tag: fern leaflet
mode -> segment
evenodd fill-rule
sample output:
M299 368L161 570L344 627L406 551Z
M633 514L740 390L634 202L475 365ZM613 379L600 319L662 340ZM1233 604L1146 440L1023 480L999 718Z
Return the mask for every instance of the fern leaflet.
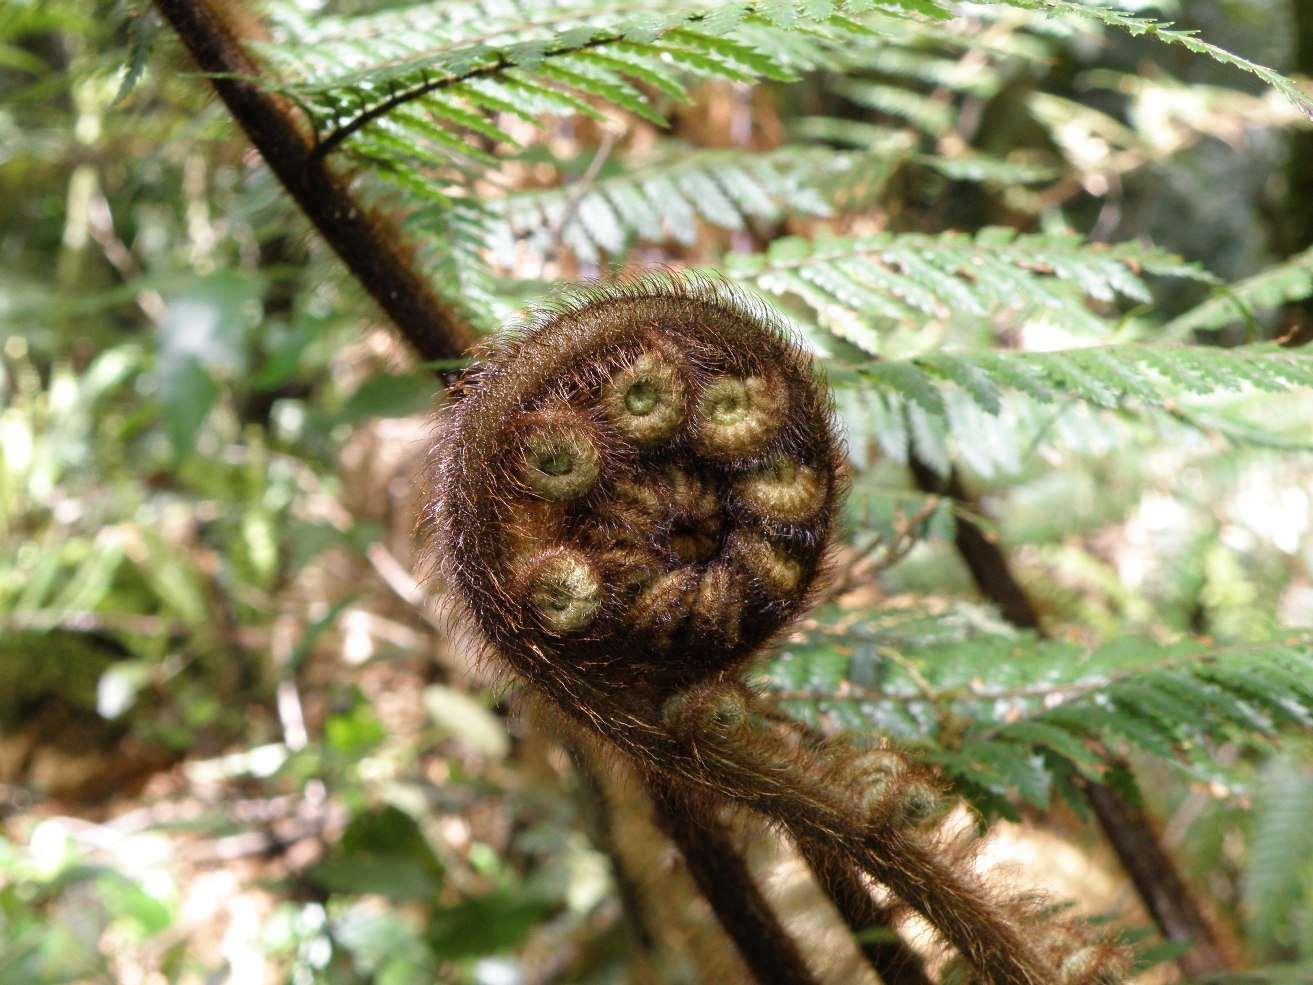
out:
M297 14L286 15L283 38L265 52L289 80L279 87L312 114L325 153L350 140L353 150L402 106L412 106L436 125L460 132L470 115L491 111L512 114L538 126L541 114L600 114L597 104L613 106L661 123L665 116L638 82L671 99L686 99L687 77L752 82L764 79L789 80L830 60L828 51L869 40L872 32L833 3L709 4L666 1L618 18L614 5L579 2L545 9L533 3L430 5L410 10L402 17L383 14L313 27Z
M1085 310L1088 331L1106 331L1106 322L1091 315L1077 302L1083 295L1108 304L1120 295L1144 303L1152 299L1141 272L1213 281L1210 275L1172 255L1130 243L1109 247L1086 244L1075 234L1019 234L996 227L975 234L894 234L778 240L764 253L726 257L726 273L771 295L792 294L816 311L823 326L872 354L883 354L878 325L919 325L929 319L997 316L1004 312L1022 313L1034 309L1063 311L1066 318Z
M1313 247L1246 279L1218 290L1215 296L1169 322L1163 329L1170 337L1183 338L1195 331L1217 329L1238 321L1251 321L1255 311L1273 308L1289 302L1302 300L1313 296Z
M1056 426L1055 438L1074 441L1081 448L1116 447L1113 435L1099 436L1098 421L1090 409L1166 408L1186 424L1246 442L1251 436L1242 425L1193 413L1178 403L1182 395L1247 390L1274 392L1313 386L1313 354L1266 344L1236 349L1142 345L1124 345L1042 352L1004 352L934 353L902 360L883 360L854 367L829 363L829 376L836 389L836 401L850 433L850 447L858 462L867 460L877 448L893 460L905 464L912 453L939 474L946 474L955 459L984 477L1018 471L1025 434L1039 434ZM1075 424L1079 434L1064 435Z
M1307 897L1308 861L1313 855L1313 827L1307 822L1313 811L1313 776L1292 757L1286 756L1274 760L1265 767L1261 791L1257 801L1252 851L1245 876L1244 892L1249 902L1249 937L1259 947L1278 941L1283 931L1289 932L1292 918L1297 919Z
M1195 32L1175 28L1170 22L1164 22L1100 5L1076 0L984 0L1025 9L1071 15L1096 21L1125 31L1134 36L1151 36L1163 42L1182 46L1193 52L1205 55L1220 63L1235 67L1264 81L1306 115L1313 119L1313 100L1301 90L1296 82L1268 67L1255 63L1199 38Z
M881 615L864 623L821 626L787 649L765 672L783 710L821 730L854 729L928 747L924 754L939 763L982 806L1014 817L1016 795L1044 809L1057 794L1080 808L1079 780L1106 778L1109 757L1133 750L1163 758L1199 776L1216 777L1211 750L1222 741L1252 742L1287 729L1313 730L1313 640L1301 635L1233 647L1192 641L1165 646L1124 638L1093 650L1070 643L983 631L980 623Z
M834 202L841 204L861 185L860 194L867 195L871 182L882 182L892 168L883 154L862 152L846 153L819 148L787 146L778 150L754 155L729 151L679 149L647 164L615 166L588 185L519 191L490 202L489 207L506 222L494 244L503 265L511 266L515 239L525 239L547 253L557 235L581 259L596 262L604 254L620 257L635 240L659 241L666 239L690 245L696 237L698 219L720 229L743 230L754 221L775 222L789 215L821 217L835 213Z

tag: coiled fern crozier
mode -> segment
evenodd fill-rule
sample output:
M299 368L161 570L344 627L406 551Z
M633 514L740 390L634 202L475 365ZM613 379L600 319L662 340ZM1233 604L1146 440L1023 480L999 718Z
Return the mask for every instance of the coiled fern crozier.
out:
M799 348L722 290L693 289L688 282L666 281L658 292L627 289L587 293L490 346L460 383L433 464L435 550L490 647L527 679L587 718L593 689L658 704L689 686L724 680L805 609L822 568L841 491L839 447L826 397Z
M843 490L842 456L827 393L804 350L758 306L721 284L683 276L581 290L541 309L482 349L442 414L427 480L431 496L424 520L430 553L490 659L502 661L581 731L605 740L630 756L653 790L692 789L697 804L725 798L755 810L791 835L819 871L847 873L860 889L869 876L935 927L977 979L1004 985L1073 985L1120 980L1122 951L1035 907L989 891L974 876L968 848L934 837L940 799L933 777L896 751L812 744L768 719L741 673L746 664L816 599Z

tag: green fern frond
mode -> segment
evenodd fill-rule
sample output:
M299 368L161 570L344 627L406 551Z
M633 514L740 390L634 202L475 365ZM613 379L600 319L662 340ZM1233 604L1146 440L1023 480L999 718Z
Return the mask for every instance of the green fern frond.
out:
M1251 321L1256 312L1313 296L1313 247L1251 277L1217 290L1216 295L1164 325L1164 331L1169 337L1184 338L1194 331L1218 329L1239 321Z
M966 150L953 156L917 155L913 159L916 163L939 172L951 180L977 182L1005 187L1053 182L1062 175L1056 167L1020 160L1003 159Z
M869 460L877 449L894 461L906 464L911 453L941 475L957 460L984 477L1018 472L1027 434L1037 435L1056 425L1055 439L1065 440L1064 429L1075 420L1092 427L1090 408L1165 408L1189 423L1245 441L1243 429L1221 420L1201 419L1178 403L1183 396L1246 390L1277 392L1313 385L1313 354L1266 344L1236 349L1139 345L1122 345L1044 352L991 351L929 354L901 360L883 360L847 369L832 362L829 371L840 413L848 429L850 446L857 462ZM1083 425L1077 446L1086 447L1098 439Z
M863 21L879 32L882 44L844 52L844 68L857 68L921 82L960 93L970 92L982 95L995 90L1005 65L1027 69L1044 65L1053 58L1053 41L1045 35L1049 24L1024 12L961 2L954 7L955 18L946 22L879 11L863 16ZM1031 21L1026 30L981 30L982 26L1005 18L1014 22L1022 18ZM963 65L963 55L971 54Z
M1313 962L1307 961L1259 967L1233 972L1218 973L1194 979L1197 985L1305 985L1313 979Z
M844 386L835 390L836 404L844 424L850 456L857 465L871 464L880 456L904 466L913 457L939 475L947 475L955 462L965 465L982 478L1017 474L1022 468L1027 445L1052 422L1053 411L1044 416L1034 412L1040 404L1009 401L999 413L988 413L965 392L947 387L939 394L944 411L943 415L928 413L920 404L908 402L897 394L870 388ZM852 497L858 504L868 493L859 488ZM1083 409L1079 404L1065 416L1073 416Z
M1307 907L1309 882L1313 877L1313 825L1308 824L1313 812L1313 776L1292 757L1286 756L1274 760L1265 768L1256 804L1251 850L1244 876L1244 893L1249 905L1248 937L1258 952L1279 947L1282 933L1289 934L1293 923Z
M936 171L954 181L987 183L1004 187L1052 182L1061 176L1061 171L1053 166L1018 157L1002 158L979 152L968 146L946 148L942 153L917 153L915 136L905 130L844 119L814 116L804 118L790 127L791 133L804 140L824 142L833 146L858 148L867 151L890 167L910 163Z
M1066 396L1103 407L1115 407L1127 400L1157 406L1183 394L1203 394L1252 388L1274 392L1313 385L1313 354L1268 344L1235 349L1141 345L1103 346L1047 352L986 351L967 353L934 353L903 360L883 360L859 367L854 371L876 388L895 393L938 417L948 413L939 383L955 383L988 413L999 411L1003 389L1014 390L1045 403Z
M1004 81L1003 76L988 65L980 65L962 58L958 49L939 54L924 48L885 43L859 56L863 68L896 78L914 81L938 90L988 99L997 93ZM945 31L941 28L931 38L937 40L943 37ZM852 95L854 101L862 103L861 95ZM962 48L971 49L969 44Z
M944 136L956 122L958 96L987 99L1001 89L1016 67L1024 62L1015 51L980 42L979 36L961 20L946 24L885 16L867 22L879 33L879 43L847 48L836 53L835 67L848 74L828 77L824 83L829 90L862 107L870 109L932 137Z
M1079 100L1039 91L1028 94L1025 101L1031 116L1048 131L1053 141L1076 166L1083 162L1081 143L1092 135L1104 141L1113 152L1126 151L1147 155L1148 149L1144 137L1110 113L1101 111Z
M1012 816L1016 794L1043 809L1055 794L1074 794L1081 778L1102 779L1109 757L1133 750L1161 758L1197 775L1215 777L1211 751L1222 741L1254 742L1290 729L1313 731L1313 640L1303 635L1232 647L1191 641L1167 647L1136 639L1121 639L1092 651L1072 643L979 631L981 627L943 619L940 626L914 618L905 622L882 615L855 626L848 622L818 629L777 657L765 673L783 711L821 730L853 729L919 746L983 806Z
M414 240L419 243L418 258L431 280L448 286L449 296L458 300L470 324L483 332L489 332L507 319L515 309L501 297L498 282L482 253L496 221L483 204L467 198L453 198L444 207L413 210L407 220L406 227L415 233Z
M841 209L860 208L879 195L898 166L912 161L959 180L999 183L1051 181L1058 173L1052 169L976 155L948 158L913 153L913 144L895 131L881 130L882 139L871 138L861 151L847 152L812 146L789 145L758 154L711 149L674 148L653 162L611 167L583 189L575 186L517 191L489 203L491 210L505 218L506 225L489 244L503 265L510 266L516 240L525 240L545 254L559 240L583 261L599 262L603 256L621 257L635 241L694 243L699 221L724 230L744 230L754 221L774 222L789 216L826 217ZM824 137L823 128L818 126L802 136ZM853 125L843 120L849 139Z
M1165 43L1182 46L1193 52L1205 55L1220 63L1234 67L1257 77L1270 86L1306 115L1313 119L1313 99L1304 93L1296 82L1270 68L1243 58L1199 38L1197 32L1175 28L1172 24L1098 4L1073 0L983 0L989 3L996 3L1029 10L1069 15L1092 20L1125 31L1133 36L1151 36Z
M822 217L834 214L836 200L840 204L860 186L860 195L870 194L869 185L885 181L893 165L880 153L844 153L820 148L787 146L774 151L754 155L731 151L676 148L649 164L615 166L587 185L519 191L488 203L507 225L494 245L500 247L501 260L509 266L514 239L525 239L547 253L557 237L582 259L595 262L604 254L621 256L635 240L694 242L699 220L719 229L743 230L754 221L774 222L790 215Z
M640 83L670 99L682 99L691 78L754 82L764 79L790 80L831 60L827 52L870 40L871 31L832 3L707 4L666 0L619 18L613 5L591 2L549 6L521 0L502 4L425 5L398 15L386 13L313 25L295 14L285 20L281 39L265 52L285 80L279 87L312 115L325 153L349 141L353 149L386 118L404 132L418 117L457 134L485 111L509 113L536 124L542 114L600 114L599 105L615 107L659 123L665 116ZM394 119L403 105L412 111L405 119Z
M941 137L952 129L955 118L955 108L943 99L919 93L900 85L852 79L844 79L831 82L832 89L853 103L905 122L931 137Z
M1082 295L1107 304L1122 296L1144 303L1152 299L1141 272L1212 281L1208 274L1170 254L1131 243L1108 247L1087 244L1073 234L1017 234L1011 230L994 228L970 236L958 233L936 235L898 234L777 240L766 253L726 257L726 274L771 295L793 294L814 310L825 328L872 354L882 354L879 327L893 325L919 325L929 319L978 318L1037 310L1062 311L1065 322L1084 309L1079 302ZM1087 313L1089 330L1105 330L1107 324Z
M933 0L865 0L849 0L848 9L853 13L860 13L868 10L896 8L904 11L921 15L929 21L952 19L953 14L948 4Z

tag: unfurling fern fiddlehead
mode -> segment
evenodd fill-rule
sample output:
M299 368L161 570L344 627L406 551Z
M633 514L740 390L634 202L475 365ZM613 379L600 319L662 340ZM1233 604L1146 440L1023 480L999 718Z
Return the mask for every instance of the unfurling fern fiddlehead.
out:
M427 480L432 494L423 520L432 557L490 657L503 661L576 724L628 753L658 788L676 783L748 806L786 830L809 854L868 874L929 921L983 979L1001 985L1076 985L1117 980L1120 955L1112 945L1087 941L1074 927L1030 926L1041 918L991 898L959 852L945 853L924 830L938 798L931 778L896 752L813 748L765 722L739 672L777 633L803 613L817 592L843 487L841 451L828 398L804 351L760 309L719 283L670 277L618 286L583 290L542 309L481 352L445 409Z

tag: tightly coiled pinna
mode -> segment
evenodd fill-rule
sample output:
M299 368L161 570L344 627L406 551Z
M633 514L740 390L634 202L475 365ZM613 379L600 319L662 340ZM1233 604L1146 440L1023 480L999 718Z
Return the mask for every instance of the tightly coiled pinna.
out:
M430 470L429 540L438 565L489 647L529 680L585 678L592 686L638 688L657 696L733 672L810 605L824 562L841 491L840 452L828 399L804 350L761 309L721 283L667 277L582 291L540 310L482 350L445 411Z

